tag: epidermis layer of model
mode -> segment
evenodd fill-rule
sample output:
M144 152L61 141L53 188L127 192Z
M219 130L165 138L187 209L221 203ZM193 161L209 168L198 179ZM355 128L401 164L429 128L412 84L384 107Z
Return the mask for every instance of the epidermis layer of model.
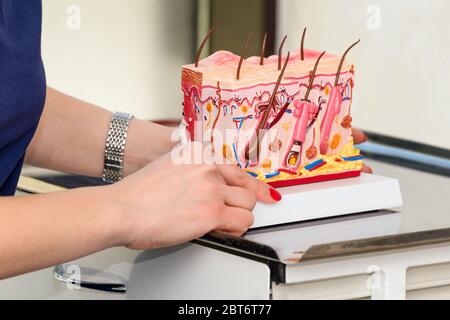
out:
M286 57L273 56L265 59L262 66L259 57L252 57L244 60L239 81L236 77L236 71L240 58L231 52L219 51L200 62L198 67L191 65L184 66L182 70L182 87L184 95L184 123L191 139L211 146L211 152L226 163L234 163L252 175L279 187L310 182L334 179L359 175L362 167L362 158L358 150L354 148L351 132L352 119L350 115L354 82L354 69L352 64L344 64L338 76L337 72L341 57L329 54L324 55L318 67L306 101L311 72L321 52L306 50L302 61L298 51L292 54L269 111L269 104L280 73L280 61L284 62ZM260 142L251 149L252 136L257 136ZM257 135L258 128L263 128L265 133ZM257 156L249 156L249 151L254 151ZM261 127L261 120L266 122ZM268 117L263 119L267 111ZM334 79L338 79L337 86Z

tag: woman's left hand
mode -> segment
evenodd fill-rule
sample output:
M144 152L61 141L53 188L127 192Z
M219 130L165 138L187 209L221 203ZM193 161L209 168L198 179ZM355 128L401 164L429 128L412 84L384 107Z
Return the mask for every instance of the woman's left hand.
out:
M352 131L352 135L354 139L354 144L356 145L361 144L367 141L368 139L367 135L362 131L358 129L353 128ZM363 164L362 172L369 173L373 173L373 170L369 167L367 165Z

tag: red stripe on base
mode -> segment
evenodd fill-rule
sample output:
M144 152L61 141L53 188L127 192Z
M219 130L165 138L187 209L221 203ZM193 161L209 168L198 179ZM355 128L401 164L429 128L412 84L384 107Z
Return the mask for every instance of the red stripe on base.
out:
M297 178L298 179L283 180L271 182L267 183L271 186L275 188L281 188L299 185L314 183L329 181L334 180L338 180L348 178L358 177L361 175L361 171L349 171L345 172L321 175L309 177Z

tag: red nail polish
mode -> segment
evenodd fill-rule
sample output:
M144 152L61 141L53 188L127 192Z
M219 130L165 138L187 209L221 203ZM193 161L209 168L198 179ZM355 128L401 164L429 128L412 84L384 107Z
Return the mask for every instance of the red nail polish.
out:
M270 188L270 194L273 199L277 202L281 201L282 197L282 195L276 190L272 188Z

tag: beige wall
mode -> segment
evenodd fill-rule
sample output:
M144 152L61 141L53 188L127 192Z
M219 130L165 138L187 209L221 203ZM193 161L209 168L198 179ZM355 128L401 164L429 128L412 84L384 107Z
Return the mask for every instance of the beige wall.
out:
M47 72L48 84L73 95L115 110L131 111L137 116L151 119L173 117L181 118L180 65L191 62L194 42L193 0L43 0L44 8L43 31L43 56ZM81 30L72 30L67 25L67 20L75 15L66 12L70 5L77 5L81 10Z
M353 110L355 125L372 131L409 139L450 149L450 2L446 0L324 0L279 0L279 17L278 34L289 34L289 48L297 47L303 26L309 27L306 46L339 54L356 39L362 38L363 42L349 57L356 65L356 89ZM381 11L381 29L369 29L367 25L368 19L374 16L366 11L372 5L376 5Z

